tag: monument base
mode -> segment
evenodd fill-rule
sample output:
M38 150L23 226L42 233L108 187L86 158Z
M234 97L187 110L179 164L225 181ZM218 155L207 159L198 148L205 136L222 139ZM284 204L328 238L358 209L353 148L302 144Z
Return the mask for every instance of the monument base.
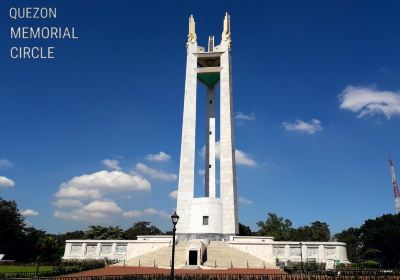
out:
M177 233L176 236L176 240L179 241L187 241L199 239L199 240L218 241L226 241L230 240L232 236L236 236L233 234L228 234L210 233Z

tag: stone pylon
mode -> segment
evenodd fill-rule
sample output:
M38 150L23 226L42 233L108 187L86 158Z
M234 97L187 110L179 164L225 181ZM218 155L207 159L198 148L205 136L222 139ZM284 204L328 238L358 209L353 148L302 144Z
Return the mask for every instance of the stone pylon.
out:
M195 30L195 22L192 15L189 19L189 31L187 45L187 59L181 150L179 178L177 201L177 212L180 217L177 227L177 233L178 239L195 239L204 238L216 240L225 239L232 235L238 234L238 221L236 171L234 137L232 84L230 16L226 13L224 21L221 43L215 47L213 35L209 37L207 50L197 44L197 36ZM205 172L205 196L194 198L195 155L196 115L197 89L198 85L197 80L208 89L205 97L199 97L202 103L206 99L206 123ZM219 83L220 87L220 113L219 117L220 125L219 157L220 163L220 198L216 194L216 158L218 146L216 140L216 87Z

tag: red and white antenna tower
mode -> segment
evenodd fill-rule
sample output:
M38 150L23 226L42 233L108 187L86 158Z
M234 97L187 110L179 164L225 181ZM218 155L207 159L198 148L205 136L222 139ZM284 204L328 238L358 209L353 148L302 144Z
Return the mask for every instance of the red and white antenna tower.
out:
M395 208L396 214L399 214L400 212L400 192L398 186L397 180L392 160L390 154L389 155L389 164L391 172L392 182L393 189L394 195Z

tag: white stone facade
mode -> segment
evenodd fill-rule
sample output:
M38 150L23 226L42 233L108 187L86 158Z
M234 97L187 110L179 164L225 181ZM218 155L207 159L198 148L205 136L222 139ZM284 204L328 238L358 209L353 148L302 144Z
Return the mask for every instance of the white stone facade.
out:
M214 47L214 36L209 36L208 50L197 45L194 19L190 16L189 25L189 33L187 45L187 53L186 76L183 118L181 152L177 202L177 213L181 218L177 226L177 235L179 240L186 240L194 238L206 238L212 240L220 240L229 238L229 236L238 234L238 218L236 188L236 172L233 121L234 117L233 106L231 67L230 17L226 14L224 22L224 29L221 44ZM205 182L204 187L206 196L202 198L194 198L194 176L196 125L196 105L197 99L201 101L206 100ZM216 93L215 86L220 83L220 171L220 197L216 197L216 137L217 133L216 120ZM208 89L206 98L197 98L197 80Z
M232 236L229 242L231 246L245 252L255 256L269 263L275 263L277 260L285 262L289 261L298 262L302 261L305 262L310 262L325 263L329 260L337 260L341 262L348 262L346 248L346 244L341 242L320 242L274 241L273 237L251 236Z
M288 241L274 241L273 237L255 236L232 236L230 239L224 242L230 247L253 256L261 260L269 267L274 266L277 260L285 262L289 261L298 262L309 262L326 263L331 260L342 262L348 262L345 243L337 242L302 242L300 247L300 242ZM152 253L162 248L167 248L168 252L171 252L172 240L172 236L138 236L138 240L67 240L63 259L101 259L118 260L123 264L131 259L137 258L143 255L143 260L152 255ZM189 256L189 252L194 250L198 251L198 257L197 264L201 263L210 241L197 239L185 243L184 257L188 264ZM152 261L149 265L153 265Z
M105 259L122 261L142 255L164 247L170 247L172 243L172 236L166 236L138 236L137 240L66 240L66 244L63 259Z

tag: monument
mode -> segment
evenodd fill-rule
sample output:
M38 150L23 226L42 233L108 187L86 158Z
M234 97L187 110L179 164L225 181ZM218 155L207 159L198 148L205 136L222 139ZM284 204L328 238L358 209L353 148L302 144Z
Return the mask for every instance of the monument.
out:
M230 16L226 14L223 26L222 39L220 45L214 46L214 36L209 37L207 50L197 44L197 36L195 30L195 22L192 15L189 19L189 32L187 44L187 59L181 149L179 179L177 201L177 214L181 217L177 227L177 240L202 238L213 240L229 239L230 236L238 234L238 218L236 182L236 173L233 120L233 106L231 64L231 45ZM205 179L205 197L194 198L195 155L196 113L197 96L201 102L206 102L206 112ZM216 115L216 86L219 82L220 88L220 171L220 197L216 196ZM197 95L197 81L206 86L207 92L206 96Z
M297 262L303 261L320 263L347 262L346 243L336 242L274 241L274 237L262 236L238 236L238 218L233 113L230 16L226 14L224 19L222 37L219 45L215 45L214 35L209 37L207 49L198 45L193 15L189 19L189 32L186 46L187 56L180 165L177 201L177 212L180 217L177 227L177 239L175 261L176 268L192 265L211 268L276 268L277 261L282 262L292 261ZM172 236L138 236L137 240L67 240L63 259L99 259L106 258L120 261L119 265L162 267L171 267L171 258ZM206 103L206 129L204 197L194 197L195 179L195 162L196 108L198 83L206 87L206 96L199 95L199 100ZM216 85L220 86L219 140L220 144L219 171L216 160L217 113L216 102ZM218 170L220 183L219 196L216 186Z

